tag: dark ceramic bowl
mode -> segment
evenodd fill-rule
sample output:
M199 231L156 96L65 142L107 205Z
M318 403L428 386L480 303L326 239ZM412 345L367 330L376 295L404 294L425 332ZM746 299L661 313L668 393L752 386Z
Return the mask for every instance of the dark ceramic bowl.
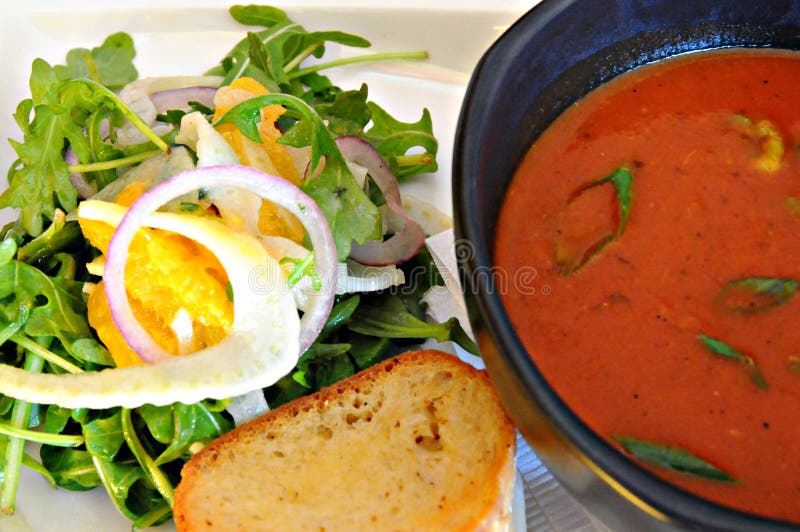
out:
M630 69L677 54L704 49L738 46L800 49L800 2L788 0L544 0L513 25L484 55L473 74L462 109L455 141L453 195L460 271L469 303L479 311L473 316L487 367L520 431L554 473L591 512L615 530L650 530L673 527L734 530L798 530L798 526L750 515L714 504L667 484L623 456L593 432L571 412L548 385L516 335L490 276L495 226L507 186L519 161L533 141L565 108L597 86Z

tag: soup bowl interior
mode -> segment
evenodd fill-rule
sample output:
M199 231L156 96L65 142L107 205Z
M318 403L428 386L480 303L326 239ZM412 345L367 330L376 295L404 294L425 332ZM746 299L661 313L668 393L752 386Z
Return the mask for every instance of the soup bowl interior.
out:
M517 166L531 144L558 115L592 89L633 68L678 54L725 47L764 47L800 49L800 3L787 0L760 1L756 10L750 1L716 0L544 0L510 28L483 57L474 73L463 104L455 141L453 195L456 229L456 252L465 293L476 312L472 316L489 372L520 431L561 481L599 518L615 529L651 529L687 526L733 530L762 530L791 528L789 524L746 514L708 502L663 482L621 455L576 417L547 384L517 336L504 309L492 265L492 252L498 214L507 188Z

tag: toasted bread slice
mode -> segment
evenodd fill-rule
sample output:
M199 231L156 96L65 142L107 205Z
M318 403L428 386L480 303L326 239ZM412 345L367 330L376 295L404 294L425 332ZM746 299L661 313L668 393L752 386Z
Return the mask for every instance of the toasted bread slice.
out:
M431 350L411 352L386 361L312 395L290 402L236 429L208 445L184 466L173 509L178 531L223 530L325 530L505 530L509 519L514 473L515 433L486 375L449 354Z

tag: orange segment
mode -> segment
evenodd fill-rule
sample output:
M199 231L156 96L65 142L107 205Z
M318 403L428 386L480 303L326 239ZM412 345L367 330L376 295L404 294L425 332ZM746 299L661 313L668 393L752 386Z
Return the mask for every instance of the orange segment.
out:
M123 188L114 200L115 203L128 207L132 205L147 189L143 183L138 181L134 181Z
M217 130L234 150L242 163L259 169L265 172L278 175L296 185L301 184L302 180L293 161L284 146L276 142L281 135L275 124L278 119L286 110L280 105L269 105L261 109L261 122L259 128L262 143L255 142L247 138L232 124L224 124L216 127ZM264 200L259 213L258 229L265 234L284 236L301 244L306 233L301 223L289 211ZM252 78L243 77L232 82L230 86L220 88L215 97L216 110L213 120L217 120L235 105L253 97L268 94L268 90Z
M96 330L98 336L111 354L118 368L136 365L142 362L137 355L128 345L112 320L104 289L104 284L101 280L92 291L87 302L89 324ZM165 348L174 347L177 342L166 333L166 328L153 326L155 320L151 313L143 312L141 305L132 302L134 313L140 323L144 324L159 345Z
M266 172L279 175L294 184L300 184L301 178L291 158L283 145L276 143L281 133L274 124L285 111L281 105L269 105L261 109L261 122L259 127L262 143L255 142L247 138L232 124L223 124L216 128L234 149L243 164L261 169ZM216 109L212 120L216 121L236 104L251 98L267 94L270 92L253 78L243 77L237 79L228 86L220 88L215 96Z
M263 201L259 211L258 228L261 233L267 235L272 235L283 236L292 240L297 243L302 245L306 232L301 222L290 212L282 207L268 201Z
M216 257L204 247L189 239L171 232L156 229L142 228L131 244L126 272L126 287L134 314L159 345L168 351L177 354L194 351L219 342L227 334L233 319L233 305L227 295L227 275ZM119 367L141 362L128 346L112 322L101 283L92 293L88 305L88 318ZM91 244L105 253L113 232L112 226L103 222L78 218L82 231ZM181 313L186 313L191 320L191 342L181 342L171 325Z

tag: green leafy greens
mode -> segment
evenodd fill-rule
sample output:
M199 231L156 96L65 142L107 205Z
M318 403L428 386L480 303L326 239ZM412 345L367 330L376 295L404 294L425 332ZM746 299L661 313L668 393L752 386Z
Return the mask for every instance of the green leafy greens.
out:
M9 187L0 197L0 208L15 207L21 209L20 229L35 237L41 233L45 219L53 220L57 206L69 213L77 207L77 192L70 180L69 170L63 154L68 147L81 162L95 161L117 156L119 151L111 148L99 138L99 123L106 119L117 124L123 117L128 118L162 149L168 148L144 123L127 108L109 88L91 79L65 79L70 69L60 69L61 79L55 69L40 58L33 61L30 85L32 98L22 101L17 108L14 117L24 135L24 142L10 141L19 158L8 172ZM97 70L101 65L93 64L95 76L102 79L107 69ZM101 177L101 186L110 178L106 175ZM84 130L89 131L89 138L84 134Z
M59 81L84 78L92 79L112 90L116 90L137 79L138 74L133 64L135 53L133 40L128 34L120 32L108 36L101 45L90 50L80 48L70 50L66 57L67 65L53 67Z
M245 25L266 27L268 29L249 33L222 59L221 64L207 73L224 76L223 86L242 76L252 77L273 92L289 94L304 100L326 121L333 136L358 135L372 143L386 160L397 177L402 180L418 174L437 171L436 158L438 143L433 134L430 113L425 108L419 122L407 123L396 120L377 104L367 100L368 89L364 84L358 90L344 91L331 83L330 79L319 74L319 70L358 62L397 59L422 59L428 57L426 52L380 53L344 58L299 69L300 62L309 57L322 58L327 43L360 48L370 47L370 42L361 37L338 31L323 31L309 32L292 20L281 10L272 6L232 6L230 11L234 19ZM291 117L288 122L287 126L294 125Z

